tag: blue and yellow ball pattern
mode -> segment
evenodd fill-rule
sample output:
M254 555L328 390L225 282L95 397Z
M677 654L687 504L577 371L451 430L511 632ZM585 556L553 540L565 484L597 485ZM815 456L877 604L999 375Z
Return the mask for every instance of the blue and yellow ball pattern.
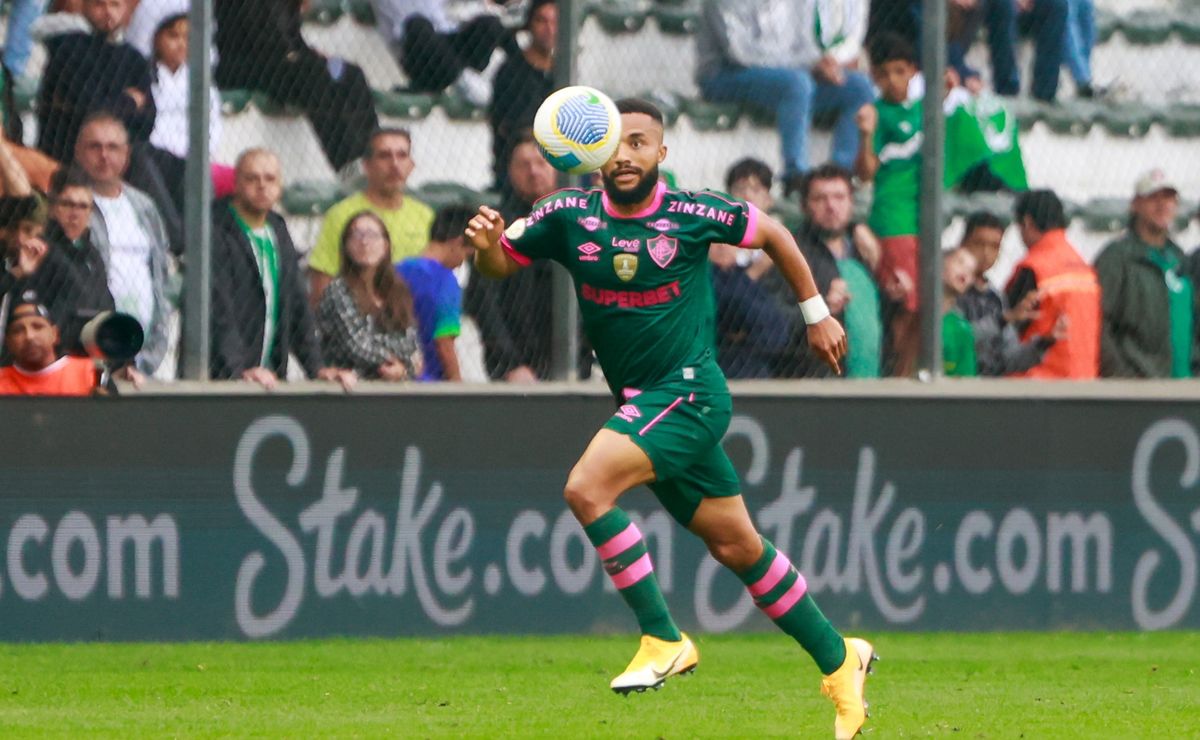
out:
M572 174L584 174L597 170L613 156L620 141L620 116L613 101L602 92L588 86L570 86L554 92L543 101L536 114L533 128L534 136L543 155L557 169Z

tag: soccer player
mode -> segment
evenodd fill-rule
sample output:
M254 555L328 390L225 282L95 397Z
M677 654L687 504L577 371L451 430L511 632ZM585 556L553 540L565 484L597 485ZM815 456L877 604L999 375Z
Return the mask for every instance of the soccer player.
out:
M866 640L841 637L806 592L806 582L787 558L756 531L740 493L738 476L720 444L731 417L731 395L713 354L711 331L713 308L706 261L710 242L764 249L794 289L808 325L809 347L835 369L846 350L844 331L828 311L794 239L784 227L748 203L709 191L673 191L659 180L659 165L666 157L662 113L649 102L627 98L616 103L623 123L619 149L601 169L603 189L562 189L538 201L530 215L507 226L496 211L484 206L471 220L465 232L477 250L475 264L486 277L505 277L538 259L555 259L572 273L585 329L619 408L594 437L567 478L564 497L599 554L606 571L636 616L642 633L639 650L628 667L609 684L621 694L660 687L667 678L696 669L699 654L691 640L679 630L666 606L641 533L617 503L624 491L646 483L671 515L704 541L714 558L737 574L766 615L810 653L823 674L822 691L836 703L836 737L854 737L865 721L864 683L875 652Z

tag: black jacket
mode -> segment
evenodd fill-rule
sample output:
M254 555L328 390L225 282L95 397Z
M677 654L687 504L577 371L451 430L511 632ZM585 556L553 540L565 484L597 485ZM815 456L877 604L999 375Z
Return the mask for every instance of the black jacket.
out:
M56 262L60 261L70 265L77 279L72 285L63 287L60 295L69 312L61 325L62 345L63 352L79 354L83 351L79 343L79 335L86 322L102 311L113 310L115 306L108 284L107 272L103 257L92 243L90 229L84 232L78 243L71 243L57 223L51 221L46 230L45 239L51 248L47 259L53 256Z
M75 142L84 119L90 112L102 110L113 114L126 124L131 142L147 141L153 128L156 114L151 87L151 64L129 43L113 43L100 34L72 33L50 39L47 43L48 59L38 93L38 148L60 162L73 161ZM140 110L126 92L127 88L137 88L146 99Z
M259 270L250 241L233 217L230 198L217 200L213 207L211 356L210 371L213 379L238 379L245 370L260 366L264 339L266 302ZM285 377L289 352L297 357L309 378L314 378L323 364L313 318L302 279L299 256L283 218L272 212L266 220L276 235L279 263L279 312L275 344L266 366L281 378Z
M807 327L790 286L778 270L772 270L763 278L769 288L779 296L780 303L786 306L788 315L792 317L792 333L789 348L783 354L783 363L776 374L780 377L793 378L824 378L833 376L833 371L822 361L807 350ZM809 266L820 296L827 296L834 280L841 277L836 258L807 220L794 234L797 242ZM845 237L849 257L863 262L853 237L855 226L853 222L847 229ZM840 312L832 315L840 322L843 318Z

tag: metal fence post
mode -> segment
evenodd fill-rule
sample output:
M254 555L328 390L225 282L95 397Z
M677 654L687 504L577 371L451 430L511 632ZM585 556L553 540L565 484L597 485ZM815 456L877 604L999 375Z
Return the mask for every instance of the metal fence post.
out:
M209 145L210 135L210 92L212 81L212 52L213 0L197 0L191 4L189 40L189 144L185 178L186 199L184 217L185 242L182 329L182 377L189 380L205 380L209 379L211 298L211 204L212 198Z
M554 380L578 380L579 334L578 307L576 302L573 282L567 271L554 263L552 310L551 376ZM558 4L558 31L553 73L556 89L573 84L576 76L576 49L579 30L584 18L584 0L560 0ZM569 175L560 172L559 181L560 186L569 186L573 184Z
M926 86L923 110L923 134L919 221L920 241L919 273L921 342L917 365L919 379L936 379L943 375L941 324L942 283L941 278L941 242L944 225L943 210L943 186L945 119L942 108L943 79L945 74L947 13L946 2L923 2L921 60Z

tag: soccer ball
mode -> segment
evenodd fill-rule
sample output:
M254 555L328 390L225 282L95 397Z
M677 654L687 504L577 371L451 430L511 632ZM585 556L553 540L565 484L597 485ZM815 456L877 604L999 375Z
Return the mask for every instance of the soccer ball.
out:
M570 86L553 92L541 104L534 119L533 134L541 152L556 169L572 174L584 174L597 170L611 158L619 144L621 133L620 115L613 101L602 92L588 86Z

